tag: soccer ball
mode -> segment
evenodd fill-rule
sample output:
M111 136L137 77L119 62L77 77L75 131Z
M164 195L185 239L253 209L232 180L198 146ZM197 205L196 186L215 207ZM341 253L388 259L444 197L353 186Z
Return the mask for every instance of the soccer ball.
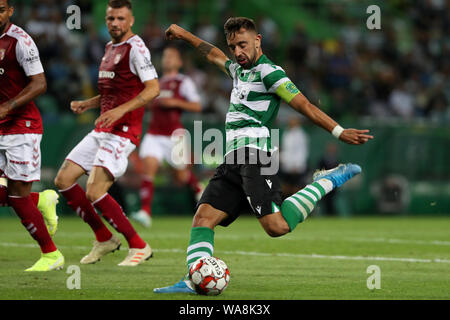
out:
M189 277L193 284L195 289L198 294L211 296L218 295L226 289L230 280L230 272L225 262L215 257L203 257L193 263L189 270Z

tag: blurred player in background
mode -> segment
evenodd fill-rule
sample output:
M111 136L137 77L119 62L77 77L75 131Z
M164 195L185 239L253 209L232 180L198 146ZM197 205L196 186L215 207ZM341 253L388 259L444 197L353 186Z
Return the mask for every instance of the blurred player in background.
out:
M228 47L237 62L228 58L222 51L185 30L177 25L171 25L165 34L169 40L180 39L189 43L199 51L209 62L214 64L232 79L233 85L230 101L230 108L226 118L226 150L224 162L217 170L215 176L211 179L200 200L193 220L187 252L186 262L188 268L199 258L213 256L214 246L214 230L217 225L227 226L234 222L244 210L251 210L259 220L260 224L270 237L280 237L294 230L297 225L305 220L322 197L361 172L361 167L352 164L342 165L328 171L320 171L315 174L312 183L283 201L280 183L276 172L270 173L264 169L268 166L260 159L270 159L272 151L270 145L270 128L278 112L281 100L285 101L295 110L303 114L314 123L331 133L340 140L349 144L361 145L374 137L367 135L368 130L344 129L307 99L290 80L283 69L272 62L262 53L261 42L262 36L258 33L253 20L246 18L229 18L224 27ZM192 283L187 277L172 286L153 289L157 293L195 293Z
M309 155L309 139L307 134L303 129L301 125L301 119L298 117L291 117L288 122L288 127L283 134L281 143L280 162L280 178L282 182L283 198L286 198L297 192L299 187L306 184L306 178L308 171L308 167L307 163ZM331 168L337 167L337 164Z
M95 208L119 232L123 234L129 245L129 254L118 266L135 266L150 258L152 254L151 247L137 233L125 215L122 208L107 192L116 179L123 175L127 168L129 155L139 144L142 131L143 107L159 95L159 86L155 69L151 62L150 53L141 38L133 33L131 29L134 23L131 1L127 0L110 0L106 12L106 23L112 39L106 46L106 52L100 66L98 86L100 95L84 101L73 101L70 108L78 115L92 108L101 108L101 115L95 122L96 128L81 141L68 155L55 180L56 185L71 207L94 231L96 238L93 248L89 254L81 259L81 264L90 264L99 261L102 256L118 249L121 244L119 239L110 232L97 214ZM77 179L85 174L89 175L86 193L77 183Z
M6 177L0 185L0 206L11 206L21 219L22 223L31 235L38 243L42 252L41 258L30 268L25 271L49 271L62 268L64 264L64 258L51 239L50 231L52 235L56 232L57 222L56 210L57 194L51 189L40 194L31 192L32 182L40 180L41 166L41 157L40 144L42 139L43 127L40 113L33 101L47 90L46 79L39 55L39 51L31 37L21 28L11 23L10 19L14 12L13 6L6 0L0 0L0 177Z
M163 51L162 62L163 76L160 80L161 95L151 104L152 117L147 134L144 137L139 154L143 162L144 174L140 190L141 210L131 216L146 227L151 227L151 209L154 192L153 181L160 165L164 159L174 170L176 181L181 184L187 184L193 191L198 202L202 189L197 179L191 169L187 167L187 163L181 159L173 159L176 155L173 151L176 141L172 140L172 134L178 129L183 129L181 118L183 111L196 112L201 112L200 96L194 83L188 76L179 73L183 63L180 50L175 47L168 47ZM190 154L190 150L184 150L185 154Z

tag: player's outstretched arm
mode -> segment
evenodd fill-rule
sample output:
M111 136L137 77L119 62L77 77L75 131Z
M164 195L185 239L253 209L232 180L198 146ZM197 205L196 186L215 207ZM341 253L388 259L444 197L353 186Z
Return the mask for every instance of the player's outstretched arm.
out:
M99 95L92 98L82 101L72 101L70 106L72 111L76 114L81 114L90 109L92 109L100 107L101 98L100 95Z
M374 138L373 136L368 134L370 130L345 129L338 125L338 123L313 104L302 94L298 93L289 103L290 106L304 115L317 125L323 128L334 135L335 137L348 144L356 145L360 145L365 143Z
M166 38L169 40L182 40L189 43L201 53L209 62L214 64L220 68L224 73L227 73L225 66L226 62L230 59L221 50L209 43L199 38L188 31L173 23L166 31Z
M95 126L99 124L101 128L106 128L111 126L117 121L121 118L127 113L149 104L152 100L159 96L160 92L159 84L158 79L155 79L144 82L145 87L138 96L123 104L102 114L95 122Z
M164 107L165 108L179 108L186 111L191 112L201 112L202 110L201 104L198 102L190 102L175 98L160 98L158 102L160 106Z
M25 105L37 98L39 96L46 92L47 88L46 78L44 73L39 74L35 75L29 77L30 81L28 85L14 98L0 105L0 120L6 117L8 113L15 109Z

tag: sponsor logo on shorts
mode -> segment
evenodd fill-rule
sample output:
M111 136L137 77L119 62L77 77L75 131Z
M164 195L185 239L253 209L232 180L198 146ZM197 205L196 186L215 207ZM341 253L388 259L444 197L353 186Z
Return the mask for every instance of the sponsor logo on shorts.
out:
M9 160L10 163L20 165L29 165L30 162L28 161L21 161Z
M5 72L6 71L2 68L0 68L0 75L3 75Z
M111 154L113 153L113 151L107 148L102 146L101 148L100 146L100 149L105 151Z

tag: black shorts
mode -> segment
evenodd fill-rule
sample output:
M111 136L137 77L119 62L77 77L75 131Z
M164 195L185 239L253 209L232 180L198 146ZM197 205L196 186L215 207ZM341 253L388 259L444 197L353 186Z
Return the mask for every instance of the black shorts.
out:
M270 164L264 164L259 161L249 161L248 155L248 151L256 149L246 149L247 153L245 157L245 161L240 162L236 161L232 165L227 161L218 167L214 176L210 181L203 194L197 206L204 204L209 204L216 209L227 213L228 217L219 224L222 226L228 226L244 212L252 212L258 218L280 211L282 200L282 194L281 187L277 173L273 174L265 175L262 169L270 167Z

